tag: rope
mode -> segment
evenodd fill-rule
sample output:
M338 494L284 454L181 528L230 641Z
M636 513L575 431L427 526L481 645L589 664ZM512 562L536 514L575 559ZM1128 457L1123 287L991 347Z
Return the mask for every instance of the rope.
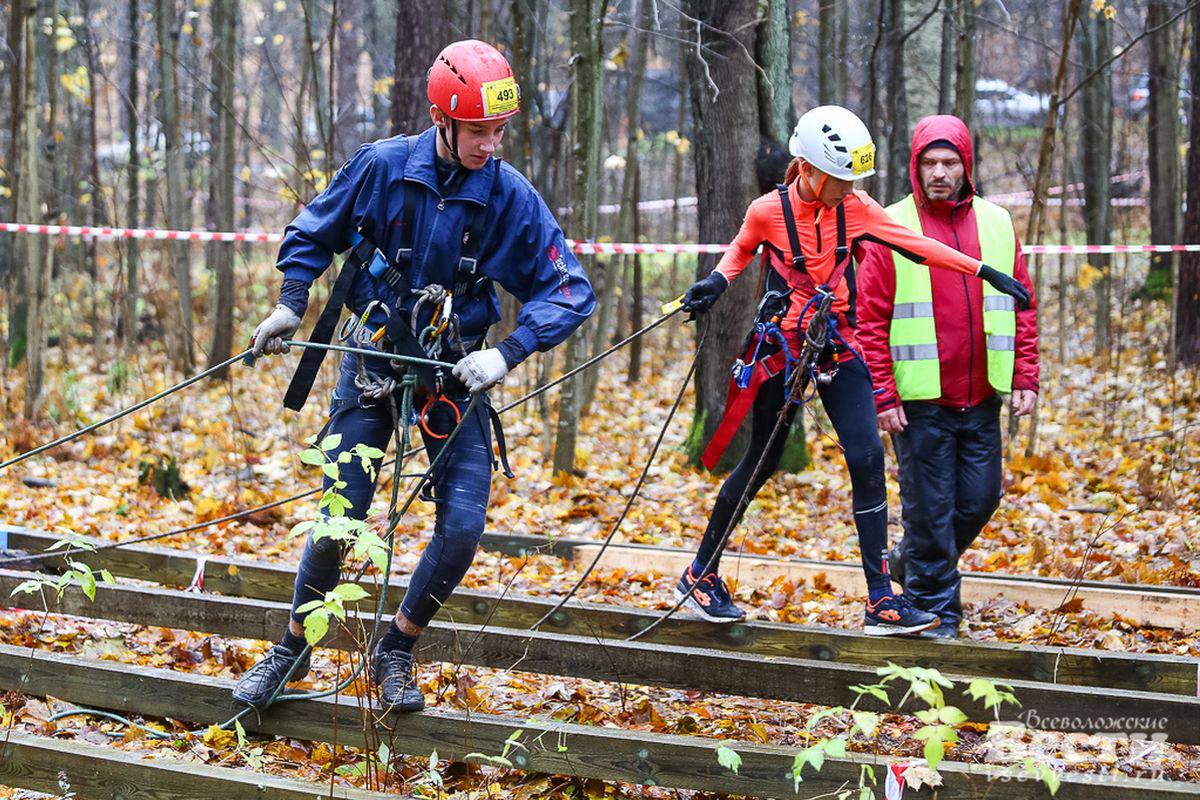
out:
M321 489L317 487L287 497L235 512L221 517L168 531L96 546L94 549L80 548L66 550L58 554L65 556L81 553L98 552L170 538L241 519L259 512L283 506L318 493ZM661 325L677 313L677 309L664 315L570 371L497 410L497 414L511 411L611 355L617 350ZM0 559L0 568L12 564L39 561L49 556L43 553ZM423 451L425 447L418 447L403 453L406 459ZM98 423L91 430L120 418L116 415L112 419ZM232 359L229 363L244 358L250 351L244 353ZM358 348L336 348L352 352L360 352ZM53 442L42 447L39 451L56 446ZM37 453L31 452L20 457L20 461ZM288 342L300 346L310 344L305 342ZM386 461L380 468L387 468L393 461ZM374 351L361 351L379 356L384 355ZM161 397L155 397L145 402L145 406ZM122 416L132 412L128 409Z
M675 397L669 412L650 451L640 475L622 511L615 521L593 560L572 587L556 604L531 626L529 630L536 630L548 620L570 600L587 579L598 564L605 551L612 541L639 495L671 422L679 407L697 366L699 356L709 331L711 319L706 316L705 323L687 373Z

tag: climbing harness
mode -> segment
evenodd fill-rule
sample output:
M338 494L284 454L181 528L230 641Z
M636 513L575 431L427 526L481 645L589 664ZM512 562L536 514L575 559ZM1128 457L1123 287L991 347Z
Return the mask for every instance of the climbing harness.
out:
M450 289L434 284L413 290L412 286L416 232L416 211L423 186L409 179L404 182L396 255L390 259L362 229L351 232L345 261L309 339L310 343L329 343L359 272L365 271L391 288L397 298L395 307L373 300L361 314L343 324L342 337L354 335L359 346L371 345L387 352L457 361L484 341L486 330L473 337L470 342L463 342L454 303L477 299L490 291L491 279L480 273L479 252L487 206L468 205L458 257ZM283 398L285 407L299 412L308 398L325 354L318 349L304 352ZM368 335L367 321L376 310L384 311L385 324ZM435 375L427 371L418 371L418 377L427 389L433 388ZM492 182L488 205L498 190L499 179ZM423 324L427 308L434 310L428 323ZM434 338L440 340L437 349L426 348ZM411 309L404 308L411 301Z
M753 405L761 386L782 371L787 385L792 385L793 371L799 367L800 357L792 352L780 324L788 312L789 297L798 289L811 296L797 319L808 341L821 336L821 347L816 351L818 356L823 352L829 315L834 289L852 267L847 239L845 209L840 203L836 208L837 234L834 268L826 284L816 286L806 268L806 261L800 242L787 185L779 184L777 188L782 208L794 275L791 282L769 264L765 264L765 291L742 349L743 355L735 362L726 398L724 414L701 459L703 465L710 470L715 468ZM833 377L829 371L822 372L815 361L802 366L809 372L805 385L828 382ZM793 402L805 402L812 397L801 394L792 398ZM768 355L761 354L764 347L778 346Z

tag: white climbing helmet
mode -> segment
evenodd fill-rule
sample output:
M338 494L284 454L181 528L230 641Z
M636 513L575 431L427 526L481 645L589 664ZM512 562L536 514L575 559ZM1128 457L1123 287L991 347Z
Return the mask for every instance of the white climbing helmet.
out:
M800 157L818 169L838 179L852 181L866 178L875 174L875 147L868 129L859 117L848 109L835 105L825 105L811 109L799 118L789 142L789 150L792 156Z

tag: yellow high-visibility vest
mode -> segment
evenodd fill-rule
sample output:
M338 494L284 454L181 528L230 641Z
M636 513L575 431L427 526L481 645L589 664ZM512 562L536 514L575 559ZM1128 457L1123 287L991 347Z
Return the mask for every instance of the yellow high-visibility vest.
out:
M941 396L940 367L934 316L930 267L916 263L894 252L896 287L889 341L896 385L902 400L931 400ZM1014 299L983 282L983 318L989 383L999 393L1011 393L1015 356L1016 313ZM1015 261L1015 232L1008 210L976 196L973 203L983 263L1012 277ZM917 233L922 233L919 214L912 194L885 209L894 220Z

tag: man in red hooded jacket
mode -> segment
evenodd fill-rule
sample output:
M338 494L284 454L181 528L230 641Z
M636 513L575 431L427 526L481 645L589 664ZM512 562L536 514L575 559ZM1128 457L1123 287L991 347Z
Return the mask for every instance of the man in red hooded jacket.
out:
M879 245L868 244L858 279L858 339L875 382L879 428L891 433L899 463L904 538L889 557L893 579L902 583L913 605L940 616L942 624L923 635L957 637L961 616L959 556L975 539L998 506L1001 493L1000 395L1011 393L1011 412L1019 417L1033 412L1038 388L1038 352L1035 303L1022 312L975 277L927 268ZM886 209L898 222L1007 272L1034 294L1026 264L1008 212L976 195L972 181L973 151L969 130L957 116L939 115L923 118L914 129L910 166L913 194Z

